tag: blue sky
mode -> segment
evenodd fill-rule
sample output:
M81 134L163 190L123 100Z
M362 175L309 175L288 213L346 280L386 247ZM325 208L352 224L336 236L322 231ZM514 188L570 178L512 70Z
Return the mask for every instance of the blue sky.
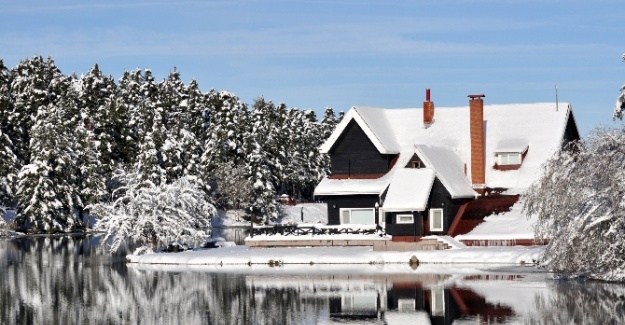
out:
M402 1L343 0L191 1L49 1L12 1L3 3L0 13L0 56L8 67L14 67L19 61L34 55L51 56L64 74L85 74L96 62L104 72L118 79L126 69L150 68L158 79L162 79L176 66L185 82L196 79L203 90L228 89L249 104L259 96L294 107L321 111L327 106L346 111L353 105L389 107L421 107L426 88L430 88L437 107L467 105L467 94L484 93L486 103L521 103L555 101L555 84L559 85L559 101L572 103L579 128L584 135L598 125L612 125L612 110L621 85L625 82L625 65L620 56L625 52L623 8L621 0L565 1L546 0Z

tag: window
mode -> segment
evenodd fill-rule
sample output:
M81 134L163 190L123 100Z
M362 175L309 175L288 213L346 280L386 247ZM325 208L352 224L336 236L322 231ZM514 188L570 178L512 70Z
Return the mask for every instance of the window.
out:
M437 209L430 209L429 213L430 221L430 231L443 231L443 209L439 208Z
M341 224L375 224L375 208L361 208L359 209L340 209L341 220Z
M344 311L373 310L373 311L377 310L377 299L378 301L377 293L366 292L347 296L342 296L342 306L341 306Z
M403 312L414 312L416 309L416 303L415 299L402 298L398 298L398 311Z
M412 161L411 163L411 167L417 169L422 168L421 161Z
M497 154L497 164L500 165L520 165L521 163L521 154L519 153L501 153Z
M432 289L431 292L431 315L434 316L444 316L445 314L444 289L440 288L436 288L438 289Z
M400 214L396 215L396 223L399 224L409 224L414 223L414 216L411 214Z

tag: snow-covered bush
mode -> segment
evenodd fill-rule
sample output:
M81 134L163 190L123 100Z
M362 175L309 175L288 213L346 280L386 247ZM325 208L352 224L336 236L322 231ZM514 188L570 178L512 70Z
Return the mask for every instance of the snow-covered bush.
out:
M537 238L550 238L541 262L549 271L572 277L580 276L612 281L625 281L625 129L598 129L585 140L572 144L569 148L558 153L544 166L544 174L541 179L531 186L527 193L524 207L528 214L536 214L538 219L535 231Z
M116 171L115 180L122 184L114 193L114 200L110 203L94 205L92 210L98 218L95 228L105 232L104 242L112 240L110 250L115 252L126 239L135 243L154 247L172 241L177 241L190 243L203 241L206 236L205 230L210 224L210 220L217 212L213 205L209 203L202 188L187 178L181 178L170 184L156 185L148 180L142 180L137 173L129 173L122 171Z

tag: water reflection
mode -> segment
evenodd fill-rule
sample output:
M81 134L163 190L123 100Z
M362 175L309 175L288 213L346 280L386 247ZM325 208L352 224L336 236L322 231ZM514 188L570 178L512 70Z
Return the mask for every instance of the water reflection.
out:
M625 324L625 290L622 285L575 282L555 282L546 279L545 275L511 271L482 272L478 274L423 274L406 266L405 272L381 272L374 266L359 266L360 272L319 272L320 266L301 266L229 268L200 267L193 269L179 267L126 265L122 254L112 255L98 248L98 236L53 238L41 237L0 240L0 324L45 324L86 323L109 324L129 323L140 324L332 324L356 323L375 324L450 324L459 322L471 324Z

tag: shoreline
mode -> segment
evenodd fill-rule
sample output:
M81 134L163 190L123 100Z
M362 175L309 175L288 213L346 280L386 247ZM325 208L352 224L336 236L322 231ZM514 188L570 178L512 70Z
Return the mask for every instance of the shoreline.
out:
M369 246L337 247L299 247L277 248L251 248L247 246L233 246L209 249L196 249L188 251L175 253L151 253L140 255L126 255L127 263L138 264L175 265L215 265L219 266L230 265L268 265L272 266L291 265L377 265L400 264L408 265L413 264L473 264L531 266L536 264L544 250L544 246L471 247L443 250L417 251L375 251Z

